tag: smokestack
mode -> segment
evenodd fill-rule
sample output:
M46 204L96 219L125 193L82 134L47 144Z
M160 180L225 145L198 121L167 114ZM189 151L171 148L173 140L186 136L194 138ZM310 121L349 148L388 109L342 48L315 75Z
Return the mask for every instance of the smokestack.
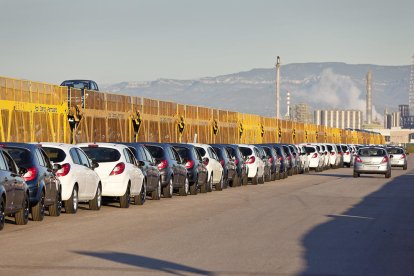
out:
M290 108L291 110L290 103L290 93L288 90L286 98L287 109L287 112L285 116L288 119L292 118L291 117L290 110L291 112Z
M366 77L366 88L367 92L366 107L366 120L368 125L371 124L372 124L372 74L371 70L369 70Z
M276 71L276 118L280 119L280 58L281 57L277 56Z

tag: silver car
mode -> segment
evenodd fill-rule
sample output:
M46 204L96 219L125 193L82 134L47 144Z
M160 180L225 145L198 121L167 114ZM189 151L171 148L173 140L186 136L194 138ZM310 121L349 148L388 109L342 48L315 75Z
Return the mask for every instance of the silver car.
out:
M400 147L388 147L387 150L390 155L391 159L391 166L394 167L401 167L404 169L402 170L407 170L407 158L404 149Z
M384 174L386 178L391 178L391 159L386 149L379 147L372 146L368 147L364 147L359 149L355 159L353 176L358 177L362 174Z

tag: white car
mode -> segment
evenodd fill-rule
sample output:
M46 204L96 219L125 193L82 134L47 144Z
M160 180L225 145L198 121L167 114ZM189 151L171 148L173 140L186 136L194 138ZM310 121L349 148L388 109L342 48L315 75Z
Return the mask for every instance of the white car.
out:
M305 149L303 145L296 145L297 148L300 155L300 160L302 164L302 173L308 173L309 171L310 156L307 154Z
M308 153L310 158L310 162L309 165L310 169L314 169L317 173L318 172L322 171L323 159L321 156L317 145L306 145L305 148L306 152Z
M216 190L221 191L223 188L223 177L224 175L223 168L219 160L219 159L214 150L211 146L206 144L190 143L195 146L198 152L201 156L205 165L206 165L208 174L208 181L209 185L208 188L211 192L214 184Z
M263 161L260 157L260 154L258 149L253 145L239 144L241 145L238 145L242 155L246 157L246 164L248 168L248 178L251 179L253 185L254 184L260 183L263 184L265 180L265 178L264 169L265 165Z
M333 144L326 144L327 149L329 153L329 157L330 163L331 168L336 168L339 166L341 157L340 156L338 153L336 146Z
M346 144L342 144L340 145L343 151L343 161L344 165L348 167L348 169L351 165L351 161L352 155L350 148Z
M146 197L146 188L144 184L144 176L141 170L138 166L137 162L132 152L126 145L107 143L96 143L92 144L85 143L77 145L87 154L89 158L97 162L100 165L95 170L101 179L102 183L102 196L119 197L121 208L129 208L131 197L134 197L134 204L139 205L144 204Z
M321 150L321 155L323 155L323 168L326 169L330 168L330 157L328 153L328 148L327 150L326 144L321 144L323 143L319 144L318 144Z
M99 210L102 203L102 187L100 178L94 170L98 164L91 161L83 151L83 150L75 145L59 143L41 143L42 148L46 153L51 161L55 164L59 164L62 168L55 173L61 182L61 193L62 199L66 213L76 213L78 209L78 202L88 202L90 210Z

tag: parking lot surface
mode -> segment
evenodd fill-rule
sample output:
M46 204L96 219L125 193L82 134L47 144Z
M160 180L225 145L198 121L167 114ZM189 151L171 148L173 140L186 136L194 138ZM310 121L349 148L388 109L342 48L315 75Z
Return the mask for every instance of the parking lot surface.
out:
M305 175L295 175L283 180L227 189L210 193L184 197L175 196L171 199L156 201L147 200L144 206L132 206L128 209L120 209L117 204L106 205L99 211L89 211L87 205L81 205L77 215L63 214L59 217L46 217L43 222L30 222L25 226L16 226L9 220L0 236L0 275L36 274L43 275L56 274L60 275L111 274L151 275L164 274L187 275L323 275L414 275L414 158L410 156L407 172L399 168L393 169L391 179L378 175L363 175L359 178L352 178L352 169L344 168Z

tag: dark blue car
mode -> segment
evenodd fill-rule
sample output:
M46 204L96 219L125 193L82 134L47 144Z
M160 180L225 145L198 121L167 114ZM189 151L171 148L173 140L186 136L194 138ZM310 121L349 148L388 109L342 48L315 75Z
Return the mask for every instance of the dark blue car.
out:
M60 216L62 206L61 195L61 183L57 178L55 173L60 167L58 164L53 167L47 155L42 149L40 145L20 143L3 143L2 146L10 155L16 163L19 168L24 168L28 171L23 175L23 177L27 184L29 189L29 193L32 219L36 221L41 221L44 217L46 208L48 207L49 215L54 216Z
M231 158L235 160L234 161L236 166L236 178L233 180L232 187L243 185L247 185L248 181L247 171L247 167L244 159L242 153L241 153L238 145L230 144L218 144L225 146L229 153Z

